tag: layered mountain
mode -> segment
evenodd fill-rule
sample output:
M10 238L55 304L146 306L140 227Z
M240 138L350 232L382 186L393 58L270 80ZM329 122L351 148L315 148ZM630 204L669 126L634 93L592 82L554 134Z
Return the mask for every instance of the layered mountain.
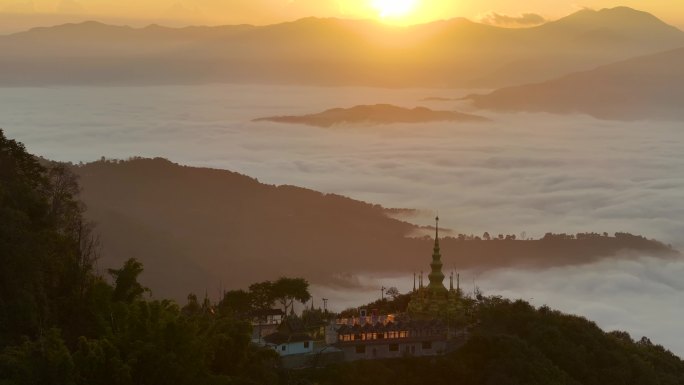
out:
M304 276L313 283L345 288L361 284L353 278L360 273L386 274L396 272L404 274L425 269L431 259L433 239L429 236L421 237L421 227L393 218L398 214L408 214L411 210L389 210L380 206L297 187L268 185L246 176L227 171L180 166L163 159L135 159L127 161L100 161L72 168L80 177L82 197L88 208L86 215L97 223L103 247L100 268L119 266L127 259L135 256L146 266L145 282L157 296L182 299L190 292L242 287L256 281L284 276ZM666 256L677 253L659 242L625 234L613 236L586 234L578 237L549 235L539 240L514 240L512 236L488 241L466 235L445 237L442 241L443 263L462 269L489 269L509 266L544 267L588 263L631 251Z
M571 74L563 77L539 83L503 88L486 95L473 95L469 97L477 107L503 111L517 111L563 113L581 113L604 119L623 120L653 119L660 120L684 120L684 70L684 48L662 53L640 57L600 67L593 70Z
M330 127L339 125L362 124L378 125L382 124L405 123L456 122L478 122L487 121L487 119L476 115L461 113L453 111L443 111L433 110L423 107L417 107L412 109L384 104L376 105L361 105L348 108L338 108L330 109L320 113L297 116L277 116L254 119L256 121L267 121L283 123L303 124L320 127Z
M583 10L562 19L532 28L515 29L503 28L457 19L407 27L394 27L375 22L309 18L287 23L265 26L190 27L177 29L155 26L139 29L112 26L91 22L36 29L0 38L0 85L27 85L178 84L215 82L281 84L394 86L453 87L499 87L542 80L632 57L684 46L684 33L649 14L623 7L597 11Z

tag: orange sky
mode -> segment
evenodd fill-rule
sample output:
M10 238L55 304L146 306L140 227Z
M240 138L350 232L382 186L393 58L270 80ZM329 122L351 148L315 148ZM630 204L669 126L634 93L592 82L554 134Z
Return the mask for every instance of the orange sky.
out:
M381 19L380 14L384 12L373 5L374 1L387 3L407 1L416 3L409 14L401 17L385 17L384 21L399 24L410 24L455 17L464 17L474 20L486 19L493 23L505 20L515 23L517 18L486 17L495 13L504 16L518 17L524 14L534 14L521 19L522 25L540 20L540 16L546 19L554 19L564 16L584 7L601 8L623 5L647 11L676 26L684 29L684 1L677 0L493 0L247 0L0 0L0 32L23 29L38 25L46 25L90 19L119 24L142 25L153 23L172 25L205 24L267 24L292 20L308 16Z

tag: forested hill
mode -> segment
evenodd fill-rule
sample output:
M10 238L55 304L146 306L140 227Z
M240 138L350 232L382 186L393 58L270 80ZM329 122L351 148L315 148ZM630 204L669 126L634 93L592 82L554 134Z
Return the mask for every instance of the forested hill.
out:
M315 283L351 285L340 277L360 272L410 272L425 269L430 259L433 239L428 238L407 238L420 229L414 225L387 217L388 211L380 206L297 187L268 185L246 176L227 171L180 166L164 159L134 159L127 161L100 161L72 168L80 177L82 197L88 208L86 215L97 223L103 246L102 267L117 266L130 257L139 258L149 268L144 280L156 295L184 298L188 291L203 292L208 289L214 292L222 283L225 288L243 286L250 282L286 275L307 276ZM591 262L626 251L656 255L670 255L675 252L662 243L620 233L617 237L597 234L569 235L549 235L540 240L518 240L504 235L500 241L497 234L484 241L481 236L462 235L444 239L441 244L444 264L459 269L485 269L506 266L543 267Z
M450 355L428 359L410 358L388 361L369 361L335 365L320 370L288 371L277 369L277 353L250 344L251 326L230 310L238 305L227 297L217 305L190 295L182 307L172 300L152 300L145 298L146 288L138 281L144 266L133 258L103 274L96 270L95 236L82 216L83 208L77 200L78 183L62 165L43 167L21 144L6 138L0 129L0 312L0 383L16 385L129 385L136 384L159 385L172 383L178 385L210 384L214 385L341 384L399 385L420 383L477 385L500 384L674 385L684 383L684 361L643 337L636 342L625 332L606 333L586 319L562 314L545 307L537 309L522 301L511 302L500 298L471 297L465 301L477 325L464 347Z

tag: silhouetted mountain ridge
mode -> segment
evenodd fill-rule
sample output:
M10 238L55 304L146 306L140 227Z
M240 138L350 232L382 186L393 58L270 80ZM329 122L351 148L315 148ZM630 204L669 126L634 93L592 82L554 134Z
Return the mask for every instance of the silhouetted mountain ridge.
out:
M616 31L626 28L636 30L643 34L653 33L658 34L663 34L680 31L675 27L667 24L650 13L623 6L613 8L598 10L584 9L551 23L537 27L543 30L547 30L551 28L567 30L572 29L591 29L598 25L602 29Z
M628 8L622 7L597 11L583 10L565 18L536 27L518 29L502 28L461 19L456 19L406 27L388 26L375 21L307 18L292 22L263 26L190 27L177 29L155 26L144 28L115 27L93 22L34 29L27 32L0 37L0 85L25 85L180 84L213 82L279 84L450 87L498 87L542 80L616 61L684 46L684 33L651 15Z
M662 53L640 57L600 67L594 70L576 73L544 82L500 89L486 95L472 95L468 97L477 107L503 111L518 111L564 113L582 113L605 119L626 120L645 119L668 120L684 120L684 110L682 103L684 96L684 48Z

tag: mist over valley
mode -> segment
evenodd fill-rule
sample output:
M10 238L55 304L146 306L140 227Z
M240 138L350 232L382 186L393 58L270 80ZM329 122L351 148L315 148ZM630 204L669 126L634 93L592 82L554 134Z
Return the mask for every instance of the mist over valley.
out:
M172 11L188 20L214 20L208 25L189 25L161 14L144 14L166 0L138 4L124 12L124 3L62 1L56 6L40 0L7 4L0 0L0 21L17 16L0 29L13 30L34 20L74 20L68 24L40 26L0 36L0 383L15 384L269 384L425 383L494 384L680 384L684 379L684 340L680 320L684 318L684 129L684 32L655 15L604 0L593 0L596 10L569 3L553 12L546 5L504 14L503 0L464 4L435 0L284 1L174 4ZM231 10L232 25L215 25L222 15L201 15L204 8ZM671 9L667 20L677 23L676 6L642 2L644 10ZM278 22L262 25L249 22L277 14ZM146 20L171 20L169 25L143 25ZM475 14L486 3L501 9ZM290 20L285 15L313 15Z
M177 169L193 178L167 184L164 169L173 174L177 166L159 161L143 167L111 164L111 173L80 171L84 199L91 209L86 214L98 222L105 251L99 264L105 269L132 255L141 258L151 269L146 275L156 293L182 297L189 286L214 293L222 283L242 281L226 266L241 266L241 277L277 276L309 248L329 263L319 265L312 259L307 264L317 295L332 298L333 309L377 295L369 283L393 273L385 281L406 290L412 272L424 269L430 254L430 241L401 244L400 237L428 234L417 226L429 226L437 210L449 235L515 234L538 238L547 233L630 232L682 247L680 235L684 230L684 214L679 203L684 189L684 135L676 122L624 122L600 120L582 115L516 114L484 113L490 122L424 123L417 131L413 124L357 125L340 130L302 125L251 121L260 116L313 113L337 106L385 103L412 108L427 96L462 97L470 90L225 86L44 88L1 89L0 110L7 133L25 142L30 150L49 159L74 162L135 157L163 157L182 165L237 171L267 184L298 186L393 208L408 208L416 211L377 212L367 228L343 221L356 215L314 208L309 219L312 232L325 228L326 236L309 239L305 233L297 235L295 243L269 242L278 227L268 222L232 234L212 224L235 220L258 224L261 216L271 218L276 208L286 216L291 203L273 201L274 207L248 206L239 214L200 205L209 202L232 202L235 195L211 195L218 188L190 181L198 177L229 190L232 182L221 182L220 171ZM622 327L663 340L675 327L647 317L657 307L675 307L683 288L670 285L668 293L648 306L642 305L658 285L664 265L677 272L680 262L656 253L655 259L642 259L638 253L580 254L551 262L478 262L448 239L443 246L445 268L462 272L465 282L476 281L483 291L559 303L561 309L592 317L607 327ZM551 289L567 274L626 266L632 290L644 290L640 296L620 297L621 307L635 309L633 322L616 322L615 294L594 285L578 292ZM263 246L248 261L231 252L229 239L253 239ZM338 199L311 192L293 218L306 218L307 205ZM340 235L367 240L349 249L347 258L333 239ZM435 101L435 108L470 111L467 102ZM400 262L388 251L392 242L404 248ZM611 287L613 278L623 280L618 272L606 276L605 287ZM581 306L574 302L591 295L594 305ZM531 276L543 276L534 287L524 286ZM79 110L79 116L61 113L67 108ZM350 278L358 275L376 278L358 281ZM172 202L184 201L180 212ZM293 187L278 187L283 191L298 191ZM653 256L653 251L644 250L642 257ZM390 220L386 214L409 223ZM678 342L670 346L681 352Z

